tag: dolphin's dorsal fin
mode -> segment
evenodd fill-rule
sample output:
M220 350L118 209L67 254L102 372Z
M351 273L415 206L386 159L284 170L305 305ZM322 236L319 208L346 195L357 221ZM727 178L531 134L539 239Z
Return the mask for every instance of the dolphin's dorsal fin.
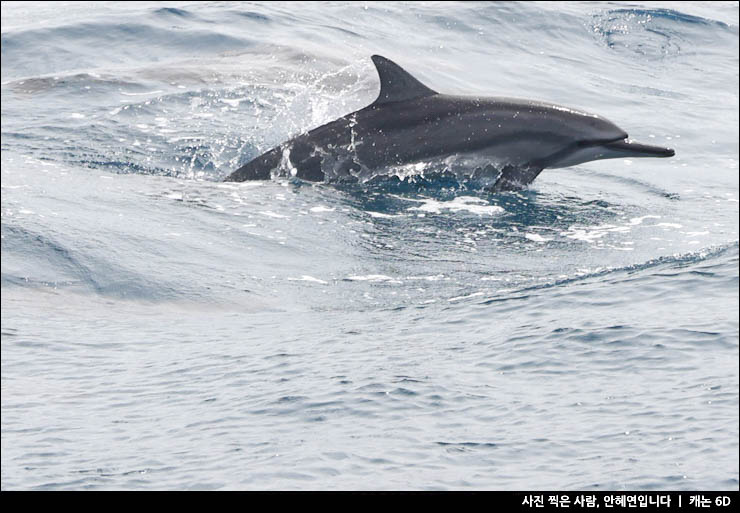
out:
M384 57L374 54L371 58L376 67L380 81L380 93L378 97L372 105L379 105L429 96L437 94L437 92L427 87L395 63Z

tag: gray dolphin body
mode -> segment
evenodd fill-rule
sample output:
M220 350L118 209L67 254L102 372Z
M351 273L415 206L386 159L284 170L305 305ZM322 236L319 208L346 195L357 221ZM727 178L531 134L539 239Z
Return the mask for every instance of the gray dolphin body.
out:
M544 168L566 167L594 160L625 157L669 157L675 155L672 149L640 144L627 139L628 133L600 116L548 103L510 98L485 98L439 94L417 80L395 63L376 54L372 59L378 71L381 86L378 98L368 106L296 137L272 149L233 172L225 181L268 180L276 170L282 169L293 176L312 182L358 176L361 172L434 161L453 162L456 158L466 162L487 162L497 169L487 189L494 191L521 189L533 181Z

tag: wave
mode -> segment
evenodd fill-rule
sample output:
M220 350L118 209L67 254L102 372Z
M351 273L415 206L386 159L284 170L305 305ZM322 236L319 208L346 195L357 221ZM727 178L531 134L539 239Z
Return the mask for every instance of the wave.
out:
M174 298L175 290L172 285L161 281L156 282L136 272L118 267L111 263L109 259L98 259L83 249L73 248L50 237L19 226L14 226L2 221L2 234L3 270L1 278L3 287L12 286L25 288L66 289L91 292L106 297L159 301Z
M738 27L720 21L712 20L670 9L660 9L629 8L608 10L608 12L595 14L591 23L592 33L611 50L651 60L660 60L676 57L687 52L694 53L697 48L715 46L718 38L726 38L735 39L738 34Z
M640 263L617 267L607 267L602 270L583 274L579 276L525 287L510 292L503 296L487 299L479 304L488 304L515 299L523 299L528 297L527 293L543 290L587 283L596 283L599 287L608 286L618 283L650 278L655 276L670 277L681 274L699 276L700 280L715 276L729 280L734 283L734 288L737 288L738 278L739 246L737 241L703 249L699 251L667 256L663 256ZM637 283L634 290L640 290ZM666 293L672 293L670 287Z
M243 50L255 44L253 40L245 37L216 32L211 28L180 28L162 27L143 22L123 22L112 20L108 22L83 22L54 27L10 32L1 34L1 49L3 78L32 76L37 75L39 70L44 70L48 74L87 68L92 69L130 62L137 56L143 61L178 58L185 53L191 56L221 53L233 50Z

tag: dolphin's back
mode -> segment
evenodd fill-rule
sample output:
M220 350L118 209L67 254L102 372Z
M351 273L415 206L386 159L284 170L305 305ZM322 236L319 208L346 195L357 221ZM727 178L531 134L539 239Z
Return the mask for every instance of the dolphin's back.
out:
M235 181L269 179L274 169L287 166L283 171L302 179L314 181L324 181L327 154L347 161L344 165L360 165L370 170L422 161L450 154L467 155L483 151L494 151L502 165L537 166L545 162L534 162L536 156L543 160L572 143L592 139L611 141L626 138L626 133L604 118L552 104L508 98L488 97L481 98L435 94L397 102L376 102L362 109L300 135L261 155L232 173L226 180Z
M499 157L499 164L521 166L539 164L551 155L573 144L615 141L628 136L623 130L607 120L595 115L548 103L497 97L470 97L436 94L404 102L370 106L356 113L355 139L363 142L355 148L361 164L371 169L391 165L398 165L453 154L463 155L481 153Z
M496 190L521 188L532 182L543 168L568 166L592 160L625 156L672 156L673 150L637 145L628 141L626 132L603 117L578 110L546 102L500 97L468 97L440 94L426 86L392 61L379 56L372 56L380 81L380 93L375 101L364 108L300 135L261 155L229 175L226 181L262 180L271 178L274 170L306 180L317 181L341 179L349 173L358 177L357 171L374 171L393 166L433 161L441 157L460 157L464 164L481 160L502 170Z
M284 167L292 175L308 181L323 181L325 176L322 167L323 157L332 149L349 145L351 138L348 116L336 120L314 129L307 133L301 134L257 157L235 171L227 177L225 181L265 180L271 178L274 171Z
M271 178L272 170L279 168L282 157L281 147L276 147L254 159L241 167L229 175L225 180L239 182L251 180L266 180Z

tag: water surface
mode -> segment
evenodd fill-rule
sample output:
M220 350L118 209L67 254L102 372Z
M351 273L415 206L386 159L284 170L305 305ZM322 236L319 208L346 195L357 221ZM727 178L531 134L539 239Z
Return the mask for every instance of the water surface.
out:
M736 3L639 3L475 4L156 2L65 5L2 3L2 489L738 489L738 8ZM676 149L673 159L611 160L543 172L530 189L492 195L463 182L423 176L339 186L283 180L235 184L220 181L240 165L293 135L368 105L379 91L371 54L392 58L433 89L452 94L515 96L549 101L600 114L623 127L637 140Z

